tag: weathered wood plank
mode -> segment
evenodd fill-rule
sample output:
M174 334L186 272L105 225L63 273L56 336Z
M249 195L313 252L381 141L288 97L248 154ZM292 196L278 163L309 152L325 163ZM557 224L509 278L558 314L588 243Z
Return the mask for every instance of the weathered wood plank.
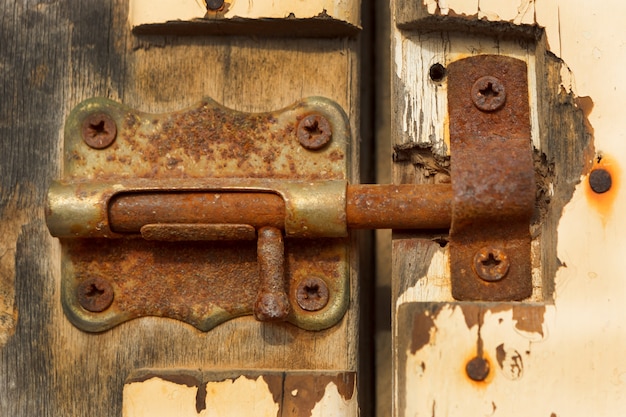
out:
M447 272L436 254L424 268L412 267L429 253L416 242L409 246L406 235L395 235L394 252L394 350L395 370L394 415L467 415L467 410L487 415L616 415L624 413L623 381L619 378L626 366L617 346L623 343L622 321L624 296L619 249L625 241L614 230L623 230L623 219L616 215L625 202L618 196L619 184L603 195L591 191L587 175L591 169L606 169L617 182L625 148L616 121L621 118L615 110L625 105L618 71L625 63L617 55L624 37L608 35L620 30L615 9L582 1L549 3L516 1L499 2L463 0L446 2L410 2L396 1L397 24L393 41L396 68L409 69L416 64L427 81L423 57L432 53L430 38L440 36L450 40L447 51L438 57L482 53L515 54L514 49L525 44L528 52L520 56L528 63L531 106L536 107L532 118L537 188L537 214L531 229L533 236L533 296L521 304L453 303L429 281ZM422 104L436 109L430 91L421 92L429 83L399 71L394 86L394 106L402 113L414 97L426 96ZM407 139L413 133L445 121L445 117L436 119L431 116L398 121L414 129L395 132L395 143L427 141L423 136ZM421 159L404 157L394 167L396 181L419 182L423 176L423 154ZM459 46L475 36L464 36L460 44L454 35L425 33L436 27L493 37L493 48ZM464 367L480 349L490 365L490 372L484 382L471 381ZM527 40L503 48L510 38ZM608 76L600 80L596 73L600 65ZM523 27L525 23L535 23L543 29ZM526 14L534 7L532 22ZM419 54L421 44L427 50Z
M86 334L72 327L63 315L59 298L59 245L47 232L43 211L48 183L59 174L59 154L64 121L70 109L87 97L104 96L145 111L162 112L187 107L207 95L227 106L244 111L276 110L309 95L325 96L338 102L349 114L353 137L358 138L358 41L351 39L277 39L234 37L206 37L178 38L165 36L139 37L130 32L127 1L107 2L85 1L49 2L4 2L0 8L0 51L3 57L1 80L3 102L0 108L1 183L0 210L4 232L2 270L2 338L6 343L0 350L0 385L6 389L0 403L0 415L15 416L120 416L124 381L133 370L146 367L266 369L317 369L356 370L356 322L358 315L356 276L352 279L352 307L339 326L320 332L301 331L290 325L263 325L250 318L240 318L207 333L171 320L149 318L133 321L101 334ZM352 150L355 156L359 150L356 140ZM15 284L15 302L10 291ZM351 178L358 177L355 165Z

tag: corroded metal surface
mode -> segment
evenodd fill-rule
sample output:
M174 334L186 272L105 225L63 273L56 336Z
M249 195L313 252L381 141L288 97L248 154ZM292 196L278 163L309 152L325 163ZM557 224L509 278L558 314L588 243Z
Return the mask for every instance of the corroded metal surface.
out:
M263 178L312 180L345 179L350 135L345 115L337 105L324 98L309 98L279 111L267 113L242 113L223 107L209 99L187 110L163 114L143 113L107 99L98 98L85 101L74 109L66 122L64 155L65 163L63 179L83 181L87 179L105 180L110 179L239 178ZM96 113L107 113L117 124L117 138L111 146L99 151L86 147L81 138L81 126L84 119ZM299 121L312 114L322 114L330 124L333 138L324 149L314 152L305 151L300 144L296 132Z
M452 293L455 298L461 300L520 300L531 295L530 222L534 207L535 189L531 142L526 63L506 56L481 55L453 62L448 67L448 100L450 121L451 171L453 195L451 238L450 244ZM476 269L475 262L482 264Z
M452 189L451 184L432 184L424 185L405 184L401 185L348 185L346 211L347 221L349 228L368 229L386 228L395 229L448 229L451 223Z
M330 327L343 317L348 305L348 245L345 206L350 135L346 117L337 105L323 98L312 98L272 113L252 114L236 112L207 100L188 110L159 115L145 114L105 99L91 99L77 106L66 121L63 177L50 187L47 211L48 229L62 242L62 299L65 313L76 326L86 331L103 331L130 319L153 315L181 320L205 331L233 317L254 314L264 320L284 319L300 327L313 330ZM316 312L305 311L294 301L297 284L311 274L322 277L329 287L328 305ZM301 147L296 131L300 121L312 114L323 116L332 131L332 140L321 149L312 152ZM95 149L83 141L83 125L94 115L106 114L117 126L115 140L105 148ZM124 229L140 203L118 205L129 195L149 200L163 198L161 208L154 206L146 218ZM79 300L81 291L97 302L104 287L111 288L112 300L106 308L87 309ZM291 302L275 314L260 294L279 294L282 281L282 292ZM245 221L234 215L223 221L224 205L238 205ZM267 226L281 237L260 240L258 249L254 238ZM181 216L170 223L159 217L164 210ZM245 200L228 198L239 193L248 195ZM188 207L201 207L195 212L183 210ZM284 253L274 253L284 245Z
M284 243L281 230L271 227L263 227L258 231L257 252L257 259L259 267L259 284L256 301L254 307L254 316L261 321L284 321L288 316L290 309L290 302L285 291L284 252Z
M451 184L409 185L347 185L341 181L303 182L217 179L204 182L197 180L160 181L161 188L143 186L136 182L128 187L121 183L77 184L55 183L50 190L48 224L53 235L59 237L120 237L125 234L138 233L147 224L202 224L209 221L219 224L245 224L257 227L270 226L283 229L291 236L341 237L346 235L347 228L360 229L390 228L395 229L448 229L451 223L452 189Z

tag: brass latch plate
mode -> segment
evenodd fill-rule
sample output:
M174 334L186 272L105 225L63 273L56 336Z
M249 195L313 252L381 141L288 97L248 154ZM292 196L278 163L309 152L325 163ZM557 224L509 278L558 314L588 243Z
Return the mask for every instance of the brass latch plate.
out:
M264 288L260 278L258 255L269 247L281 248L282 237L274 235L262 249L255 241L258 230L249 224L213 224L212 220L166 224L146 222L138 231L116 230L111 223L111 205L128 196L175 195L182 205L191 204L194 196L201 196L204 206L233 193L247 193L264 198L278 198L285 207L285 224L275 228L284 232L284 291L291 304L286 320L302 328L315 330L330 327L342 318L348 306L348 241L345 220L345 195L349 169L350 132L346 116L337 104L321 98L309 98L277 112L255 114L236 112L208 99L190 109L164 114L146 114L106 99L88 99L73 110L66 122L62 179L50 188L47 215L50 230L62 243L62 302L67 316L78 327L87 331L103 331L130 319L146 316L167 317L184 321L202 330L208 330L220 323L238 316L253 314ZM249 205L239 209L249 212L255 210L256 200L251 199ZM312 305L302 298L322 298ZM157 198L162 206L168 201Z

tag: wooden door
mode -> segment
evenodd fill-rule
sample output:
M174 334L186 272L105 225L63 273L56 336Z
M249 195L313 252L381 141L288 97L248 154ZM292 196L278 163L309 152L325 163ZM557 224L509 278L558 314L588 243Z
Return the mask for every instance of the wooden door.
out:
M621 357L624 289L620 256L625 247L620 165L626 156L620 118L624 94L620 74L624 53L623 7L616 2L562 1L415 1L369 2L325 0L317 2L233 1L208 11L203 1L4 1L0 10L0 48L3 97L0 106L0 227L3 237L0 248L0 416L38 416L359 415L398 416L543 415L547 416L622 415L626 406L622 392L626 364ZM61 172L64 122L75 105L90 97L106 97L145 112L168 112L187 107L207 96L228 107L245 112L275 111L308 96L324 96L338 103L348 115L353 144L354 167L350 179L373 181L375 164L380 182L411 183L446 181L446 170L425 176L425 165L447 159L446 75L430 72L435 63L444 67L461 58L481 54L516 56L527 64L533 141L542 217L533 227L533 295L519 303L460 303L451 298L445 230L436 234L379 232L377 275L372 293L367 273L372 265L359 269L356 234L353 243L350 308L338 326L314 333L287 325L263 325L250 317L236 318L206 333L178 321L150 317L133 320L100 334L80 331L65 318L60 301L61 257L59 241L48 234L44 210L49 185ZM464 367L476 353L478 339L491 368L485 381L469 380ZM609 173L611 189L600 193L589 184L593 170ZM370 148L377 157L374 165L368 158ZM436 152L414 152L426 145Z
M351 306L339 325L313 333L288 324L264 325L249 317L238 318L205 333L176 320L149 318L134 320L101 333L86 333L73 326L63 314L60 297L60 244L48 234L44 209L48 187L60 175L64 125L70 111L83 100L103 96L144 112L163 113L190 107L207 96L227 107L245 112L264 112L282 109L303 98L321 95L337 103L347 113L352 138L358 138L360 100L358 71L359 59L359 2L329 1L295 5L264 1L228 1L214 12L201 1L75 1L55 2L3 2L1 9L2 102L1 109L2 162L1 211L3 236L0 287L0 416L89 416L200 415L323 415L327 409L338 415L356 415L357 323L359 313L356 252L352 257ZM354 164L350 180L358 178L358 164ZM359 155L358 140L352 146L353 155ZM208 403L202 395L211 392Z
M625 32L616 16L624 6L580 1L529 2L525 1L395 1L392 5L392 141L398 157L393 165L394 181L414 183L449 181L447 163L453 164L464 156L450 155L447 106L448 84L443 68L460 59L483 54L513 56L527 64L536 185L536 215L532 225L532 295L519 302L475 302L454 300L450 288L449 266L451 249L446 236L404 233L393 234L393 258L394 416L547 416L620 415L624 413L623 376L624 361L620 352L623 345L624 289L620 255L624 245L620 168L626 156L616 110L624 103L623 82L619 74ZM488 373L477 378L466 366L480 354L489 366ZM595 181L603 176L603 187Z

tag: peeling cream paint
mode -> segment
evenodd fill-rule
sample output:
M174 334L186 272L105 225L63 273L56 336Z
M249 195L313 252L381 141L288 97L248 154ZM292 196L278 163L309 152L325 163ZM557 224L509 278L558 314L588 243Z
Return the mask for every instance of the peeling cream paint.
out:
M260 417L274 417L278 415L279 405L275 403L271 392L267 384L262 377L251 379L241 376L234 380L228 379L217 382L207 382L206 387L206 410L196 411L196 398L198 391L198 387L192 387L155 377L142 382L135 382L128 384L124 387L123 400L123 417L247 417L251 416Z
M355 0L320 0L316 1L300 0L226 0L226 11L220 17L225 18L240 17L253 19L272 18L310 18L318 16L326 16L350 23L356 26L360 25L360 3ZM209 17L203 0L160 0L156 2L151 0L130 0L129 7L129 21L132 27L148 24L164 23L170 21L187 21Z
M351 399L345 399L339 392L337 385L331 381L326 387L323 398L316 404L311 413L311 417L335 417L358 416L358 405L357 396L353 395Z
M472 410L472 415L512 416L517 415L545 415L546 401L525 401L521 406L518 383L531 384L540 388L545 378L545 369L554 358L537 352L550 336L550 329L554 327L556 312L554 307L549 307L544 315L541 331L520 331L512 308L483 312L482 323L477 322L468 326L466 313L460 305L447 304L443 306L433 319L429 342L416 352L406 349L406 382L398 394L406 399L406 407L403 415L410 416L416 415L467 416L467 410ZM467 362L476 356L479 336L482 342L483 356L489 361L491 370L485 381L476 383L467 377L465 369ZM492 409L495 402L497 414Z
M356 390L356 373L335 371L297 371L291 372L269 371L265 372L253 371L223 371L203 373L199 371L169 370L141 370L128 380L124 388L123 399L123 417L245 417L252 416L269 417L295 415L303 417L342 417L358 415L358 396ZM209 378L209 382L200 382L205 377Z
M588 117L593 130L596 152L612 164L614 180L613 195L597 196L589 188L587 175L582 176L571 200L564 209L558 228L558 256L563 265L557 273L554 304L545 306L541 331L521 330L511 310L486 312L479 332L492 370L486 381L479 383L468 379L463 368L475 352L479 326L468 326L459 306L443 304L434 321L428 343L414 353L405 345L406 367L399 372L405 374L404 391L395 394L396 404L406 399L405 407L395 415L466 416L469 409L473 415L518 416L536 415L555 416L614 416L626 414L626 358L622 352L626 342L626 280L623 273L626 248L626 197L621 189L621 167L626 166L626 134L621 124L626 103L626 84L623 80L623 69L626 65L626 33L622 27L626 5L618 2L592 2L580 0L530 1L481 1L461 0L439 3L423 0L428 13L464 15L488 20L537 25L544 27L549 50L562 60L561 81L565 91L592 99L594 106ZM405 52L408 43L416 43L410 48L419 48L421 40L409 32L395 31L393 39L396 44L394 62L397 76L403 78L413 62ZM397 311L402 310L404 301L439 301L420 298L412 288L398 300ZM400 337L402 330L395 328L395 336ZM459 51L452 40L451 51ZM441 261L433 259L435 269Z
M429 70L432 65L438 63L447 66L450 62L470 56L482 54L501 54L515 57L524 61L528 65L529 89L532 104L536 99L535 59L533 46L511 40L488 40L483 37L450 35L445 33L418 33L395 31L392 38L395 44L393 59L396 87L401 90L395 95L405 101L396 107L400 112L397 121L404 134L402 138L403 142L432 143L434 152L440 155L449 155L449 133L447 129L447 90L446 83L436 83L429 79ZM538 119L538 111L536 105L530 105L531 123L531 138L537 146L539 142Z

